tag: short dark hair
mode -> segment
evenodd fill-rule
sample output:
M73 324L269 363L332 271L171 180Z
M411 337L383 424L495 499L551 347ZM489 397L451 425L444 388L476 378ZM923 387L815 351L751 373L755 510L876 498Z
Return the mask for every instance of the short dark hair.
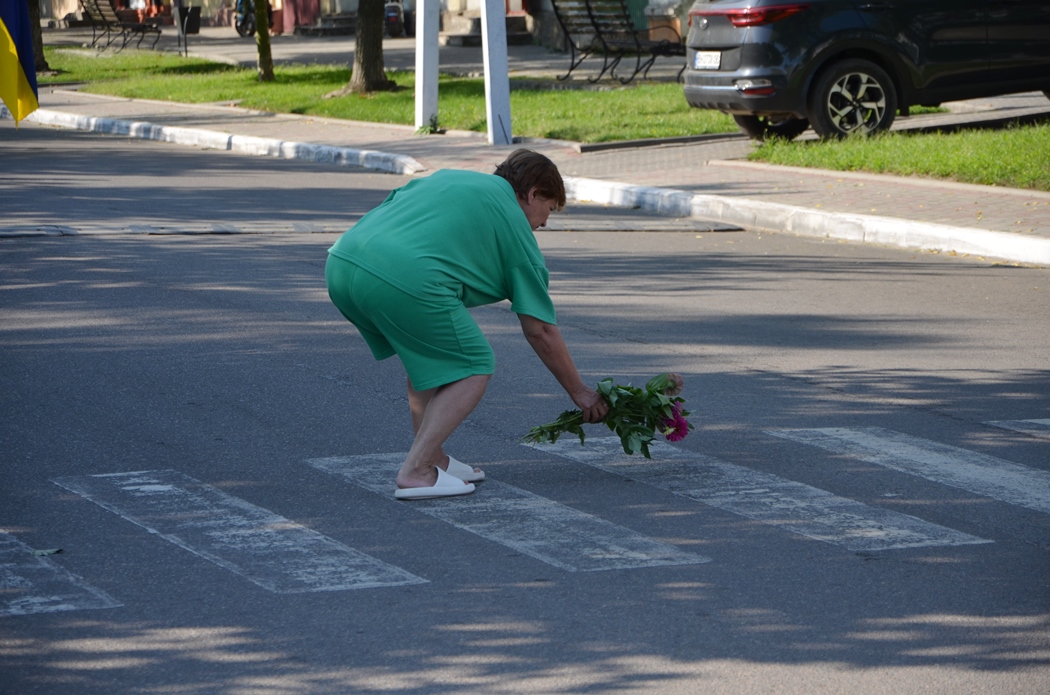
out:
M555 164L547 157L539 153L526 149L518 149L510 154L505 161L498 165L494 173L508 181L519 198L524 199L531 188L536 187L539 195L556 201L559 211L566 205L566 194L563 180Z

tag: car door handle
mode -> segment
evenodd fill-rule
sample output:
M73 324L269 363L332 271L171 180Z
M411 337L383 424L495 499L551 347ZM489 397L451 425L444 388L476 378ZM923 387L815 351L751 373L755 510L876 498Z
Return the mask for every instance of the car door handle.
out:
M862 11L879 11L892 9L893 5L890 3L868 3L861 5L857 8Z

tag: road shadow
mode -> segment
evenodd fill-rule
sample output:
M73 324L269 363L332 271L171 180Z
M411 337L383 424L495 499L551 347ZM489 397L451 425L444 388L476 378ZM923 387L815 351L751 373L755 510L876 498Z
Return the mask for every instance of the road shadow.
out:
M127 237L4 240L0 264L3 427L0 439L16 487L5 493L1 522L29 540L46 536L34 520L52 519L71 543L55 561L123 602L123 608L9 617L0 622L0 687L11 692L350 693L603 693L912 691L930 684L950 690L1037 692L1048 669L1047 550L1015 538L1000 510L970 496L917 496L896 503L911 513L957 519L972 509L995 544L854 553L691 502L621 477L558 461L519 446L518 436L556 404L505 304L476 313L499 354L499 388L465 428L480 451L505 453L491 468L498 478L715 559L703 565L596 572L566 572L422 515L381 496L334 483L302 462L311 456L391 445L386 429L407 430L400 372L389 362L377 365L328 301L322 279L328 236L309 237ZM654 236L647 250L633 254L552 249L547 254L563 309L561 322L588 373L602 368L637 382L686 358L671 342L706 348L817 350L824 346L898 354L943 346L943 338L916 333L908 318L863 317L844 309L740 316L704 312L705 292L739 290L742 277L776 286L788 275L820 275L829 286L864 278L886 283L1011 270L885 258L837 259L821 254L674 252ZM178 468L424 578L427 585L304 594L271 594L50 484L57 469L76 465L89 473L147 467ZM787 426L827 415L876 417L902 411L884 395L967 403L1016 395L1035 410L1050 405L1047 370L971 378L905 369L849 369L828 365L813 370L686 368L687 395L696 405L700 428L682 443L691 450L739 451L742 465L773 466L758 456L749 411L763 424ZM802 477L808 461L785 458L781 474ZM653 298L635 311L594 300ZM853 400L816 397L810 382L833 382L825 393ZM857 465L830 476L833 485L864 472ZM43 417L51 436L33 437Z

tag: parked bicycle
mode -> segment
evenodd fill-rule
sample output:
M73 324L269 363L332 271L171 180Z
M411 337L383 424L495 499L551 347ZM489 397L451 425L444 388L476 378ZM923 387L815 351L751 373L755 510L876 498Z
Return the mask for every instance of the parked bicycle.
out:
M236 11L235 28L238 34L243 37L249 37L254 36L256 29L255 6L254 0L237 0ZM268 27L272 29L273 25L273 11L272 4L267 2L268 23Z

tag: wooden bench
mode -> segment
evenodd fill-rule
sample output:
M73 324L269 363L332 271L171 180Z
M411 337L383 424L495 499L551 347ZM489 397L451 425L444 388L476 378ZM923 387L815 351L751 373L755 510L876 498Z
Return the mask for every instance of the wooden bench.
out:
M603 67L597 75L587 79L593 83L599 81L606 73L627 85L640 73L646 79L649 70L658 57L685 56L685 47L679 35L676 40L651 40L648 31L634 28L625 0L550 0L559 24L566 37L570 50L570 67L568 73L557 78L564 81L589 56L599 53L603 56ZM625 56L635 56L636 62L632 75L625 78L616 76L616 70ZM678 74L679 80L685 68L684 59L682 67Z
M157 25L149 23L125 22L120 19L110 0L79 0L83 12L91 24L93 34L92 47L98 46L100 50L104 50L117 41L121 40L120 51L124 48L137 36L136 47L140 47L143 40L147 34L153 35L154 39L151 49L155 47L161 35L161 30ZM100 45L101 39L105 39L105 45Z

